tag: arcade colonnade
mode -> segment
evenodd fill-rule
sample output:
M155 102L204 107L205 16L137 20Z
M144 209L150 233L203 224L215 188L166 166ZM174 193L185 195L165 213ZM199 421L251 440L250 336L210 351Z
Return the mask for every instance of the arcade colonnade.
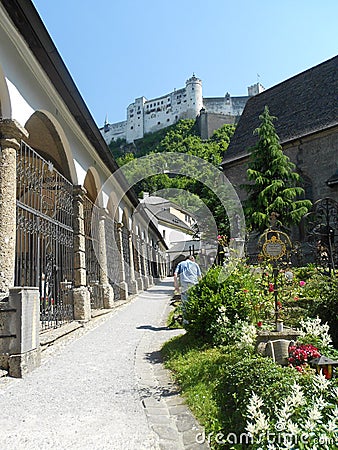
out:
M114 159L59 53L32 2L28 0L1 0L0 5L0 301L4 306L13 288L34 289L39 298L40 329L55 327L71 320L90 320L93 310L112 308L117 302L124 301L166 275L165 255L166 245L155 225L142 210L135 194L122 175L118 182L110 177L119 169ZM10 330L9 314L14 309L4 307L3 312L0 307L0 328ZM16 336L16 331L1 332L0 344Z

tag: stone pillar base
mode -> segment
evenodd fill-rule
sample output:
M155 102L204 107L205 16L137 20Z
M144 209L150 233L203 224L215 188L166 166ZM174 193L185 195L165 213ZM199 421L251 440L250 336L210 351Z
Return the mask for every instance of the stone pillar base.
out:
M120 300L126 300L128 297L128 286L126 282L124 281L119 284L120 294Z
M138 292L138 284L136 280L133 280L129 282L128 285L129 292L132 294L137 294Z
M148 274L148 278L149 286L152 286L154 284L154 280L153 276L149 275Z
M41 354L40 349L36 349L25 353L17 355L12 355L8 356L8 372L9 376L17 378L21 378L36 368L40 366L41 362Z
M100 286L100 288L102 293L103 299L104 308L107 309L112 309L114 306L114 291L111 285L109 284L104 284Z
M147 276L143 276L143 286L144 290L148 289L149 285L149 280Z
M74 320L89 321L91 318L91 313L90 294L88 288L84 286L76 288L73 289L74 309Z
M141 277L139 277L136 279L137 287L137 288L139 292L144 290L143 281Z

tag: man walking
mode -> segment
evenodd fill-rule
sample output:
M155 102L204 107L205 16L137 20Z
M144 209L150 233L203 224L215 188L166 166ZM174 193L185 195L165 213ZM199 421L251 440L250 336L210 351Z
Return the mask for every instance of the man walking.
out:
M197 284L201 276L201 271L199 265L195 261L195 257L191 255L185 260L178 264L174 272L174 286L177 291L180 283L181 288L181 292L182 310L184 314L184 304L187 300L188 297L187 292L189 288Z

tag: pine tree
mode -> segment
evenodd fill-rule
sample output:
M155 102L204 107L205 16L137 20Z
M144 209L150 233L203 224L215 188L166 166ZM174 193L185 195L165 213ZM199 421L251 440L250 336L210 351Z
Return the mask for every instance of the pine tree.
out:
M253 230L262 231L268 227L271 214L273 212L277 213L279 222L286 226L299 223L304 214L306 214L311 207L311 201L300 198L304 195L304 190L300 185L300 176L295 170L296 167L284 153L274 126L273 122L276 118L270 115L268 107L266 105L264 111L259 117L261 124L254 132L258 134L258 141L255 146L250 149L251 152L247 177L251 183L243 186L248 193L248 197L244 205L245 214L247 223Z

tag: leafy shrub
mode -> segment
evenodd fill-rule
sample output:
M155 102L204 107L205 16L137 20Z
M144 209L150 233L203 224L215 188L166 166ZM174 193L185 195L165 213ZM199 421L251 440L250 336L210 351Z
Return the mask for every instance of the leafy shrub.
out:
M307 305L307 312L308 316L314 318L319 317L323 323L327 323L330 328L330 334L334 347L338 349L338 325L337 327L338 319L338 280L333 278L317 274L310 279L308 281L305 287L304 294L308 299Z
M267 293L267 282L263 280L261 275L254 274L252 268L239 263L224 282L220 282L221 267L211 268L199 283L190 290L188 301L185 306L185 319L188 321L187 330L193 333L212 341L221 330L219 329L224 325L233 325L240 320L252 323L256 323L270 317L273 307L273 296ZM222 316L226 317L225 324L223 324Z
M272 359L263 357L256 355L244 355L238 350L227 355L220 379L215 392L217 403L222 409L223 413L222 415L223 419L222 424L223 430L239 433L245 432L246 422L246 405L248 405L253 391L263 399L266 405L267 409L273 409L277 401L283 396L287 396L290 392L292 384L301 377L299 373L291 368L278 366Z

